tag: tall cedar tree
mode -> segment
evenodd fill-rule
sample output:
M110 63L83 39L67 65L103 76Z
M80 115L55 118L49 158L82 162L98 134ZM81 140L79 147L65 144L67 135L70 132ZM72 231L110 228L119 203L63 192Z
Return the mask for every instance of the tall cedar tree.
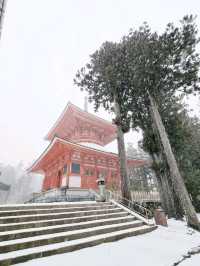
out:
M161 115L172 146L182 175L184 179L187 188L192 198L193 203L197 211L200 211L200 181L199 177L200 169L199 171L200 159L200 122L198 118L189 116L185 106L177 103L170 107L170 112L167 112L167 110L159 109L162 113ZM155 153L159 156L160 152L159 145L158 141L155 141L155 137L152 137L152 130L143 131L143 138L142 143L145 150L151 153ZM156 170L162 169L163 165L161 164L159 165L155 165ZM159 103L159 108L161 105Z
M155 127L151 127L152 120L149 115L149 118L142 122L147 126L143 128L143 138L142 142L143 148L151 154L153 161L152 167L153 167L157 175L159 191L160 191L162 205L165 211L169 217L179 218L183 218L183 209L181 208L180 201L177 197L175 192L171 181L169 168L166 159L160 140L159 135ZM161 115L168 134L170 133L169 137L173 147L173 150L177 156L176 150L179 149L181 144L183 144L183 138L185 138L186 134L189 135L184 131L180 131L179 126L180 122L178 123L181 113L185 111L184 106L178 102L182 101L182 97L171 97L167 99L160 99L159 104L159 111ZM183 147L180 148L183 149Z
M123 102L129 101L126 95L127 86L126 73L126 67L127 63L123 51L124 47L120 44L107 42L102 45L102 47L89 57L91 58L90 63L89 63L77 73L76 77L75 82L81 89L85 89L89 94L89 100L94 102L96 111L101 105L107 110L115 113L115 117L114 122L117 127L117 137L119 158L120 166L121 182L121 186L122 194L125 199L131 199L130 192L128 182L128 177L126 156L124 140L124 133L129 130L129 123L127 123L127 109L123 106Z
M161 98L166 100L178 93L190 94L199 91L199 80L198 73L200 62L199 56L195 51L196 46L199 41L197 38L197 31L193 16L187 16L182 19L180 27L176 27L172 24L168 24L165 32L161 35L152 32L146 23L139 31L131 31L128 36L123 37L123 43L127 50L127 58L129 58L128 66L132 85L130 89L129 97L130 109L139 99L143 104L148 107L154 124L157 130L170 171L173 187L180 201L182 208L185 212L187 219L188 225L200 230L200 224L187 191L170 144L168 136L158 109L159 101ZM134 111L133 113L133 122L134 120Z
M131 117L133 129L140 126L143 115L148 116L150 114L158 132L163 148L170 171L172 184L177 195L186 214L188 224L200 230L199 222L181 176L164 126L158 108L159 98L168 99L180 91L189 94L199 90L198 81L199 83L198 72L200 62L199 57L195 52L195 47L199 40L196 38L197 32L193 16L187 16L182 19L180 27L176 27L172 24L168 24L164 33L161 36L156 33L152 33L147 24L136 31L130 31L129 35L124 37L120 43L106 43L96 52L91 57L91 62L78 72L76 78L76 84L89 92L90 98L94 102L97 109L101 104L108 110L113 110L113 103L117 103L119 113L117 115L116 124L125 132L129 129ZM125 175L122 175L122 181L128 191ZM121 157L121 162L125 159ZM121 166L121 175L123 170Z

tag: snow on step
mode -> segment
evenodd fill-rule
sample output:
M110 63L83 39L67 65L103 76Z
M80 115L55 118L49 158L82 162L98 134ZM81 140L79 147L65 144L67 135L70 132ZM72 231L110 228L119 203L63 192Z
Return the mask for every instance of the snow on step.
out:
M39 203L23 204L25 203L21 204L0 204L0 208L12 207L16 207L33 206L46 206L67 205L76 205L93 204L102 204L102 205L106 204L106 202L104 203L98 203L95 201L81 201L79 202L61 202L45 203Z
M74 248L73 250L77 250L76 249L75 247L81 244L85 244L87 248L87 244L90 244L90 247L92 242L99 241L99 243L102 243L108 241L112 241L113 238L121 237L126 236L133 234L133 235L141 232L141 230L145 230L150 231L154 229L154 227L151 227L147 225L144 225L139 227L128 229L122 230L115 232L103 234L96 236L74 240L68 241L69 242L64 242L53 244L37 247L11 252L3 254L0 255L0 260L3 260L33 254L40 253L40 257L45 256L46 252L51 251L69 247ZM67 252L67 250L63 250L61 253ZM0 262L1 265L1 261Z
M12 217L16 217L15 215L16 213L25 212L30 212L47 211L52 212L57 211L61 211L59 212L66 211L75 210L76 212L76 209L80 209L80 208L84 210L86 208L90 208L94 210L94 206L96 208L100 208L104 207L109 209L110 208L115 206L112 204L108 204L108 205L87 206L74 206L76 207L70 206L71 207L67 206L67 207L56 208L56 205L55 208L49 208L29 209L8 210L5 210L1 211L2 217L3 215L4 214L9 213L9 214L11 213L15 216L8 216L9 218Z
M114 222L119 220L124 219L130 220L135 218L129 215L127 216L114 218L100 219L82 222L67 224L55 225L42 227L34 228L20 229L16 230L12 230L8 232L0 232L0 237L5 235L7 236L15 234L22 233L40 231L52 229L61 228L65 228L67 227L69 231L71 226L72 230L74 226L88 225L94 225L103 222L109 222L113 221ZM124 214L126 213L124 212L123 212ZM51 219L50 221L52 221Z
M143 218L119 204L114 202L100 203L91 202L83 202L79 203L75 202L68 204L66 202L54 204L50 203L25 205L11 205L11 212L4 205L3 209L0 205L0 210L4 210L1 214L0 223L1 221L0 230L0 239L4 240L0 244L0 251L5 253L0 255L0 265L10 265L36 258L69 252L107 242L118 240L122 238L149 232L157 227L148 225ZM6 218L3 214L8 215Z
M137 225L141 225L141 221L130 221L132 222L127 222L111 225L96 226L96 227L89 228L77 230L65 232L48 234L44 235L37 236L24 238L22 239L11 240L5 241L0 243L0 247L6 246L7 245L24 243L32 241L42 240L45 239L49 239L55 237L61 237L63 236L67 238L69 236L77 235L78 234L85 233L94 232L101 229L117 229L124 226L124 225L131 226Z
M128 213L122 210L121 212L113 213L101 214L90 215L84 216L86 215L82 216L74 217L70 218L72 217L64 218L50 219L42 220L32 221L20 223L8 223L0 224L0 228L3 227L5 227L11 225L21 225L32 224L36 225L34 224L39 224L45 222L63 221L71 220L74 219L72 220L77 220L85 218L89 218L107 216L111 216L115 214L118 215L126 214Z
M82 213L84 214L84 213L88 214L86 213L97 212L102 212L106 211L113 212L111 211L121 210L121 208L116 208L118 207L112 206L114 207L110 209L106 209L94 210L96 209L81 211L65 212L56 213L42 214L26 215L20 215L5 217L0 217L0 222L3 221L7 220L8 219L22 218L26 218L43 217L49 216L64 215L70 215Z

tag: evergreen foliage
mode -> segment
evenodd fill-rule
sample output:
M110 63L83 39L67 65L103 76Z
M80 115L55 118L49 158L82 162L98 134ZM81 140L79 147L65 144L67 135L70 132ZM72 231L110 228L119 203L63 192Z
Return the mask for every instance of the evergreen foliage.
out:
M166 160L164 170L170 174L169 186L173 186L173 194L177 194L182 207L185 211L188 218L188 223L198 229L200 229L197 217L192 206L179 171L168 137L166 133L167 121L165 114L170 117L172 104L175 108L180 96L200 92L198 73L200 64L200 58L196 51L196 46L199 42L197 35L197 28L195 22L195 18L192 16L186 16L182 19L179 27L175 27L173 23L168 24L164 32L160 34L152 32L146 22L137 30L130 30L129 34L123 37L119 43L106 42L92 55L89 63L77 73L75 82L81 89L85 89L89 93L91 102L94 102L96 111L101 106L110 111L114 111L114 103L117 101L120 113L115 121L116 125L121 127L124 133L131 128L136 129L141 128L148 138L144 141L155 144L149 146L149 150L151 154L161 151ZM176 146L173 142L181 132L173 130L171 126L171 135L175 135L171 139L174 151L177 145L181 146L181 143L176 142ZM167 134L170 134L169 126Z

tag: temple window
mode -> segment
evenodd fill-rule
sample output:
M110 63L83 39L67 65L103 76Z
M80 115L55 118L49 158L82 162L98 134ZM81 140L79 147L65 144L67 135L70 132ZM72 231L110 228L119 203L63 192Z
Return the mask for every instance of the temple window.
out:
M108 171L106 169L102 169L98 171L98 176L101 175L105 178L107 177Z
M85 171L85 176L93 176L94 174L94 170L90 168L86 168Z
M72 156L73 159L80 159L80 152L74 152Z
M80 164L76 163L72 163L71 168L71 172L73 173L80 174Z
M117 176L117 172L115 171L111 171L111 178L116 178Z

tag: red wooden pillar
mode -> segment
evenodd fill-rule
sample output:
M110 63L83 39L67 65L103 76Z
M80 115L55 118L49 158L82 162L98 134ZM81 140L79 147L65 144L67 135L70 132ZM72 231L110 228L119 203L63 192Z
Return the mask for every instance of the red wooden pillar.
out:
M47 177L45 172L45 175L42 186L42 191L45 191L46 189Z
M96 186L95 184L96 191L98 188L97 181L98 177L98 173L97 164L97 158L98 157L94 156L95 160L94 171L95 180Z
M105 184L106 188L109 188L112 181L111 182L110 170L109 165L108 158L105 158L106 162L106 168L107 176L105 178Z
M86 182L85 178L86 178L84 174L84 170L83 161L84 163L83 157L84 157L82 153L80 155L80 171L81 183L81 187L79 188L85 188L85 180Z
M69 187L69 178L71 174L71 164L72 150L69 150L69 154L67 162L67 170L66 183L66 187Z
M58 168L57 170L57 165L56 163L52 176L51 174L50 183L50 189L56 188L55 187L55 182L57 178L57 174Z
M61 183L62 179L61 181L62 177L62 170L59 170L57 175L55 187L60 188L61 187Z

